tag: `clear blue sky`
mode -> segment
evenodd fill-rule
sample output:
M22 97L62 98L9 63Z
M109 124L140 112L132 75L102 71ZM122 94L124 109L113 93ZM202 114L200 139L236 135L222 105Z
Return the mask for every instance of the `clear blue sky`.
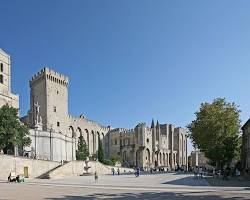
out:
M245 122L250 116L249 90L250 76L250 1L211 0L207 1L184 1L110 0L106 1L82 0L65 1L61 0L33 1L29 0L21 1L7 1L1 0L0 41L0 46L12 56L13 92L20 94L20 107L22 116L26 113L29 107L29 90L28 81L33 74L39 71L42 67L47 66L69 76L70 80L69 97L69 109L71 114L76 115L83 113L89 118L97 121L105 125L132 128L139 122L150 122L152 118L157 119L162 123L172 123L178 126L186 126L194 117L194 112L198 109L201 102L210 101L217 97L225 97L229 101L233 101L241 107L241 121Z

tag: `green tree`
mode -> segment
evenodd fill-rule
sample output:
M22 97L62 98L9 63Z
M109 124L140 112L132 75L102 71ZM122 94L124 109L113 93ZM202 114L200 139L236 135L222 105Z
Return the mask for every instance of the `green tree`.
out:
M14 152L14 147L16 146L20 149L31 144L31 140L28 135L29 135L29 131L27 126L21 123L18 116L18 109L5 105L0 108L0 149L3 149L4 153L7 153L8 150Z
M87 146L86 142L83 137L82 134L80 134L78 142L78 150L76 150L76 159L79 160L86 160L89 155L88 147Z
M224 98L217 98L211 103L202 103L199 111L195 113L196 119L187 126L190 132L190 137L195 147L199 149L206 154L204 155L211 160L211 163L213 163L219 168L223 168L227 164L231 162L233 158L239 154L239 139L240 121L239 117L240 111L234 103L230 103L226 102Z
M102 145L102 143L99 136L98 141L98 161L102 163L104 162L104 151Z

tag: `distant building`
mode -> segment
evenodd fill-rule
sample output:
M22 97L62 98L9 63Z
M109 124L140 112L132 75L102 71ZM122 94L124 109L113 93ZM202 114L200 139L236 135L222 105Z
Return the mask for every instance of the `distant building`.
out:
M191 154L191 167L200 166L208 166L208 159L206 158L204 153L198 150L194 151L192 151Z
M19 107L19 96L11 93L11 61L10 57L6 52L1 49L0 50L0 107L7 104L10 106L18 109Z
M245 171L248 171L249 174L250 172L249 173L250 167L250 118L242 127L242 133L243 131L242 136L242 166Z
M135 128L130 130L126 129L117 128L109 131L106 136L106 140L108 144L105 149L107 155L119 155L122 157L123 163L129 166L138 166L143 168L147 168L151 167L156 168L163 168L174 169L178 166L187 169L187 134L185 129L178 127L177 128L170 124L159 124L159 122L155 125L153 120L151 126L152 127L147 127L145 123L138 124Z

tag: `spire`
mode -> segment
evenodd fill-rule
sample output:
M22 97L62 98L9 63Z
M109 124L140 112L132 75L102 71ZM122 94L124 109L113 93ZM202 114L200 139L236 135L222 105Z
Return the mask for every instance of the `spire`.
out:
M160 127L158 119L157 121L156 128L159 128Z
M151 128L154 128L155 127L154 120L155 119L152 119L151 126Z

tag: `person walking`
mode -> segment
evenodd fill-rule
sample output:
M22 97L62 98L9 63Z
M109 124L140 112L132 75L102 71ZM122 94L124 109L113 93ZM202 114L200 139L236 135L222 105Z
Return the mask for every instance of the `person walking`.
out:
M113 167L111 170L112 172L113 177L115 175L115 171Z
M136 177L139 177L140 173L140 169L141 168L137 167L136 172Z
M119 176L120 174L120 170L118 166L117 173Z
M98 183L98 175L96 170L94 175L95 183Z

